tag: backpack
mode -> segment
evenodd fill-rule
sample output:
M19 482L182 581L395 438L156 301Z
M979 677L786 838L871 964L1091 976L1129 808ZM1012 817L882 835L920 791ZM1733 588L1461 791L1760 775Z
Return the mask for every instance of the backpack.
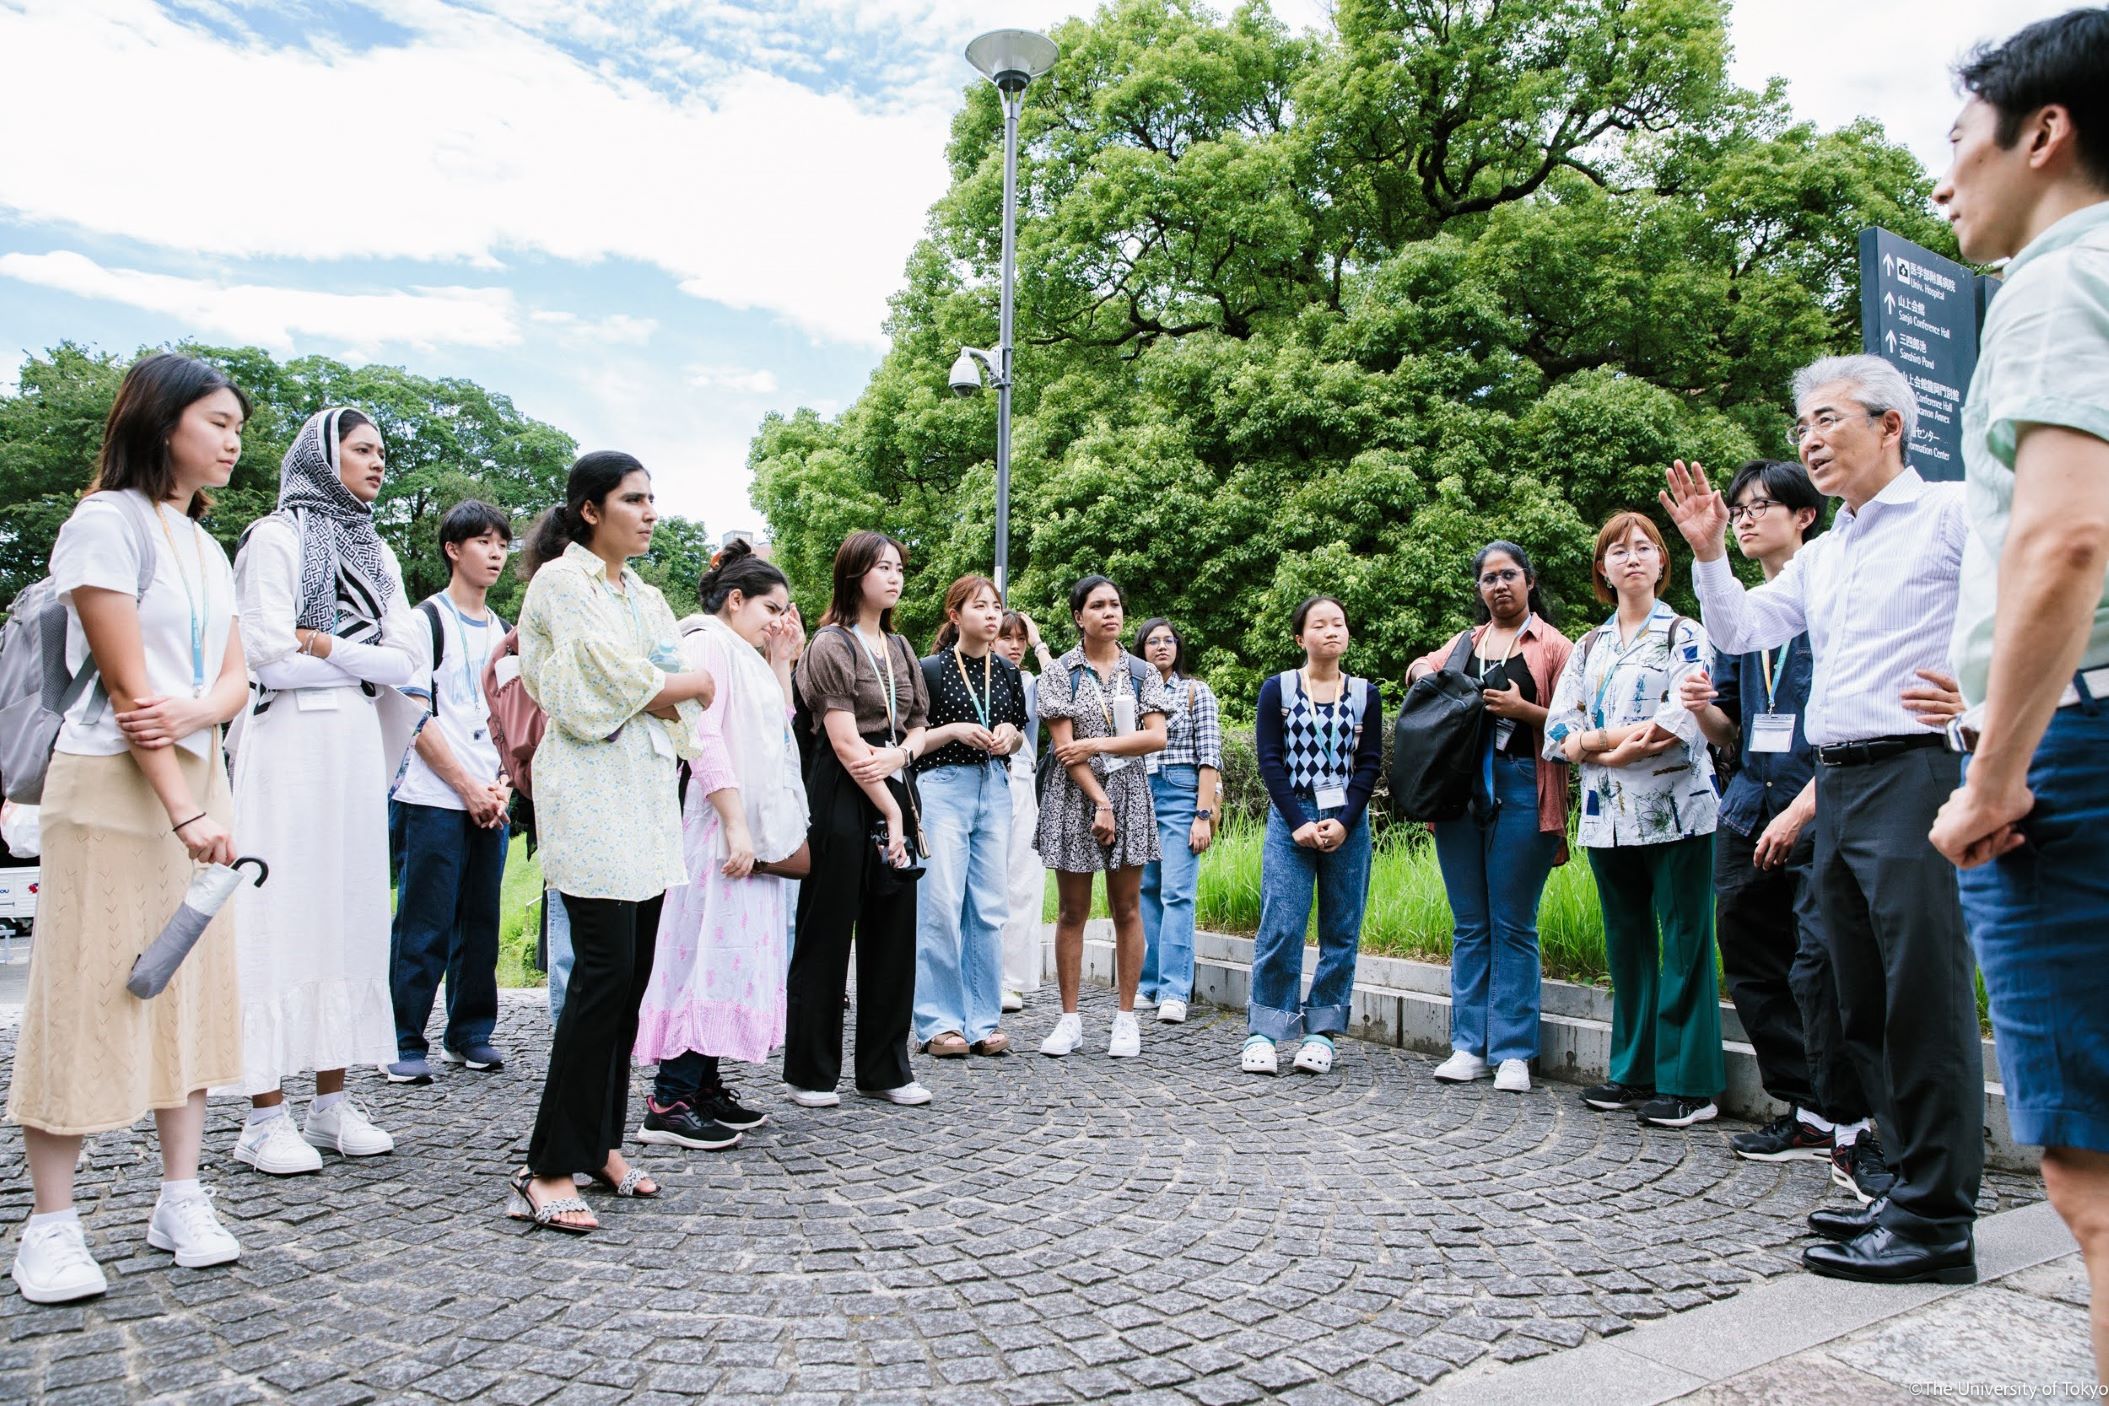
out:
M501 682L498 665L507 657L517 658L520 649L517 626L507 631L485 666L482 683L489 710L489 729L503 769L518 796L532 803L531 776L533 757L547 727L547 716L528 694L517 667Z
M426 616L431 634L431 666L433 677L428 703L428 712L435 717L438 713L438 692L437 675L444 657L445 641L444 630L438 607L428 599L419 603L418 610ZM510 628L497 612L486 609L490 619L503 636Z
M48 576L19 592L0 632L0 788L8 801L38 805L54 747L66 715L91 689L95 692L82 722L91 725L99 720L107 700L92 651L75 674L66 670L68 607ZM156 575L158 547L139 514L126 507L123 513L140 547L141 567L134 600L142 600Z
M1465 671L1473 646L1472 631L1463 633L1442 668L1411 682L1393 725L1393 754L1389 776L1394 808L1399 815L1416 821L1445 821L1464 816L1472 804L1481 775L1481 748L1484 742L1487 716L1480 682Z
M1056 771L1067 771L1055 758L1052 744L1040 755L1035 766L1035 784L1036 800L1043 800ZM1149 667L1146 662L1130 654L1124 656L1133 689L1139 703L1146 680L1146 671ZM1080 664L1070 667L1070 695L1074 697L1080 682L1085 665Z

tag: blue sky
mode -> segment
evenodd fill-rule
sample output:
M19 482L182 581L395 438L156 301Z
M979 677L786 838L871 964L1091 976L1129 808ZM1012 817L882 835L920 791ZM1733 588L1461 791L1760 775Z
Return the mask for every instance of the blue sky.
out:
M832 415L853 401L882 353L886 300L945 180L942 145L971 73L959 50L979 30L1004 23L1043 27L1090 7L1067 0L388 0L251 4L227 0L0 0L0 333L0 388L29 353L68 338L122 351L186 337L392 364L480 381L592 447L629 448L654 468L663 503L718 530L761 526L746 497L745 447L764 412L808 406ZM2066 7L2048 0L1739 0L1732 17L1739 81L1785 75L1797 110L1827 126L1873 114L1931 164L1939 162L1955 100L1944 69L1971 42ZM1296 28L1327 24L1326 0L1276 0L1275 11Z

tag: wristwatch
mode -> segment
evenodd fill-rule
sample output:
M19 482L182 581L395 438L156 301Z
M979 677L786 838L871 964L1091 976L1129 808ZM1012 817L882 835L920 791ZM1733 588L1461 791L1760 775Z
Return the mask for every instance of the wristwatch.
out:
M1209 809L1197 809L1195 812L1195 818L1201 820L1207 820L1212 822L1214 813Z

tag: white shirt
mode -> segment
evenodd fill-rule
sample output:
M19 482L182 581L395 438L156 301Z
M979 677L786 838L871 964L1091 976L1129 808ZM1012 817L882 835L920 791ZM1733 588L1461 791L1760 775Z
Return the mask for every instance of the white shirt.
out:
M503 633L502 623L486 609L481 621L460 611L443 592L430 598L438 613L443 643L437 670L433 664L429 622L419 610L419 623L428 627L407 640L413 675L402 691L413 697L437 699L436 718L426 725L438 727L455 759L471 779L487 782L497 779L501 762L489 729L489 705L481 684L484 668ZM407 803L465 811L467 807L458 792L438 776L413 745L408 749L394 798Z
M174 507L160 508L161 524L154 524L156 506L142 493L127 489L120 494L85 498L61 528L50 563L56 589L65 596L68 608L66 663L70 671L79 670L91 654L71 593L81 587L108 589L130 598L138 588L142 532L153 544L157 562L153 579L138 608L148 688L158 697L191 698L196 682L192 649L193 609L197 614L204 690L210 690L219 675L236 612L233 575L224 551L203 529ZM100 687L90 690L69 713L56 742L55 750L75 755L104 756L125 753L127 746L113 710ZM184 750L203 756L211 745L209 727L178 740ZM81 720L98 700L101 714L92 726Z
M1695 563L1694 584L1713 645L1730 655L1774 648L1807 631L1812 655L1812 685L1804 723L1807 741L1819 747L1929 731L1903 707L1902 690L1922 685L1917 669L1948 669L1966 527L1961 483L1928 483L1909 466L1857 513L1842 507L1831 529L1808 542L1773 581L1745 590L1724 557Z

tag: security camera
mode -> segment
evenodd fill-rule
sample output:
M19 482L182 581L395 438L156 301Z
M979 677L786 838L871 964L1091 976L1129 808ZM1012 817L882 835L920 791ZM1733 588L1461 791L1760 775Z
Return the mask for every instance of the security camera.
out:
M971 350L963 349L951 367L948 378L949 387L954 394L962 398L972 397L983 389L981 368Z

